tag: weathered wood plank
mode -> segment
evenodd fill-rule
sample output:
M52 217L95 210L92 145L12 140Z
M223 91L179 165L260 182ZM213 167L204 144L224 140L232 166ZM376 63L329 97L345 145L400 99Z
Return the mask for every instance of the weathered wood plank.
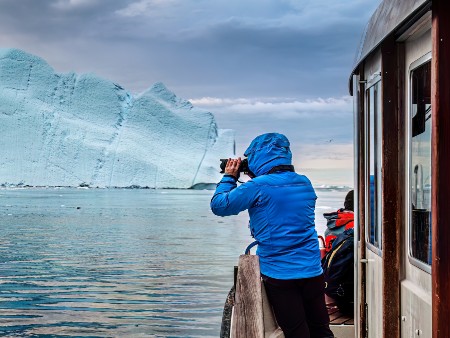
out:
M332 322L330 322L330 325L337 325L348 324L346 323L350 320L354 320L352 318L346 315L342 315L341 317L337 318Z
M344 323L347 325L354 325L354 318L352 318Z
M239 338L246 338L251 337L260 338L264 338L264 325L263 310L259 261L258 256L254 255L241 255L239 258L239 264L236 285L235 303L232 328L232 337Z
M450 65L450 0L433 0L432 5L432 129L432 239L432 329L434 338L450 337L450 306L450 256L449 252L450 244L450 159Z
M343 317L343 314L340 312L336 312L330 315L329 316L330 322L331 324L335 324L335 323L339 318Z

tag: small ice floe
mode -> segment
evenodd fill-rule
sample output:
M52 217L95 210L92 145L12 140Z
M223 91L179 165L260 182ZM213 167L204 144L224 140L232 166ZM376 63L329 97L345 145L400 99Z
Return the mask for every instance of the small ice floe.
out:
M65 207L66 206L62 204L61 207Z

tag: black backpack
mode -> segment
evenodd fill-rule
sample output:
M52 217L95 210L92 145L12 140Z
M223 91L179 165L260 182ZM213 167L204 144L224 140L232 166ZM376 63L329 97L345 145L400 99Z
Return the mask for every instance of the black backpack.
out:
M337 237L333 242L331 249L322 260L322 266L324 273L325 289L325 293L334 300L336 301L336 304L342 312L350 313L353 312L354 294L354 229L350 228L339 235Z

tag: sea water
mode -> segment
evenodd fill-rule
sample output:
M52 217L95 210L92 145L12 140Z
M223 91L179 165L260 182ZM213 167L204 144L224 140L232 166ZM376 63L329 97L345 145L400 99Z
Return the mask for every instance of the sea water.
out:
M0 336L19 337L218 337L224 302L233 282L233 267L252 239L249 234L247 212L224 218L213 215L208 206L213 191L177 190L67 189L24 189L0 190L0 212L1 226L0 249ZM342 207L347 190L317 189L316 225L319 235L327 228L322 214Z

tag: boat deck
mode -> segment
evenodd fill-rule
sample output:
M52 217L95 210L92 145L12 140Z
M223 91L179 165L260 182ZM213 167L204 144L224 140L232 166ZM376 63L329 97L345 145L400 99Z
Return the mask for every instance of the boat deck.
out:
M334 303L328 303L327 306L328 313L330 318L330 325L354 325L354 320L353 316L346 314L341 313L338 308Z
M326 305L330 320L330 328L333 332L336 338L355 338L354 317L353 315L345 314L341 312L332 299L326 296Z

